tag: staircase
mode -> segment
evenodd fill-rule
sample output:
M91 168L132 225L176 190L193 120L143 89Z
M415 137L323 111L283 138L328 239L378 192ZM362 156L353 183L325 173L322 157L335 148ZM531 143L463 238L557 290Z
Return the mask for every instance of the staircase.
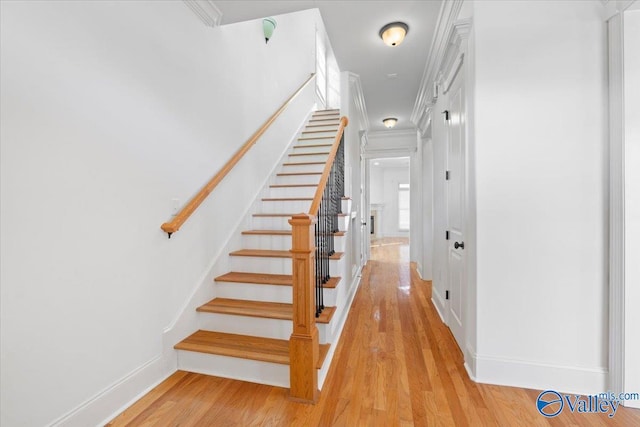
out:
M229 253L231 271L215 279L215 298L197 308L200 329L173 347L178 351L178 369L212 375L289 388L289 340L293 327L292 285L291 226L288 222L292 215L308 211L314 196L339 125L340 115L339 110L324 110L315 112L299 137L295 142L252 217L252 229L241 231L243 248ZM337 292L346 268L343 258L345 248L350 200L344 197L339 223L339 232L335 234L335 253L329 258L331 278L325 285L324 294L325 308L316 320L319 333L320 357L316 367L319 371L319 386L324 380L331 361L326 359L337 340L336 313L347 308L336 306L339 299Z

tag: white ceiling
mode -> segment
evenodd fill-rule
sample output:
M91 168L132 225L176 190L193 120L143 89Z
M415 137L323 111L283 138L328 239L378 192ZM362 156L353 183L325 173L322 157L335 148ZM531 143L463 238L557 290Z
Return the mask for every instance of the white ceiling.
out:
M399 119L395 129L414 129L410 119L429 52L442 0L400 1L367 1L363 0L341 1L301 0L267 1L246 0L238 1L219 0L214 2L222 13L222 25L312 8L319 8L341 71L348 71L360 75L371 131L386 130L382 123L383 118L393 116ZM403 44L392 48L383 44L378 34L381 27L393 21L401 21L410 25L408 34ZM389 79L388 74L397 74L397 78Z

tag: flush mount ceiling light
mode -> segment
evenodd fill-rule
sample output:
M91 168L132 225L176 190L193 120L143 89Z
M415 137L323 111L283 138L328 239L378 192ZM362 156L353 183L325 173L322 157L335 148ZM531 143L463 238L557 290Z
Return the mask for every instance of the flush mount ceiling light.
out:
M396 46L402 43L409 29L408 25L402 22L394 22L386 25L379 30L379 35L382 39L385 44L389 46Z
M397 118L386 118L382 121L384 125L384 126L390 129L391 128L393 128L396 124L398 120Z

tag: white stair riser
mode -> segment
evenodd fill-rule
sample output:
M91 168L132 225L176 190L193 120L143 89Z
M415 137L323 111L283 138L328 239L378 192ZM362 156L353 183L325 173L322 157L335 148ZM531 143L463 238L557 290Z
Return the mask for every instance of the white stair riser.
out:
M262 206L261 213L297 213L308 212L311 204L311 200L299 200L291 201L293 200L286 201L279 200L275 201L263 201Z
M315 135L308 136L304 136L297 139L294 145L307 145L326 144L330 143L332 145L335 140L335 134L331 137L327 138L322 138Z
M344 232L348 231L350 221L350 217L348 216L339 216L338 219L338 226L339 230Z
M231 256L230 264L232 271L239 271L253 273L280 274L292 275L292 258L258 257L246 256ZM329 265L330 273L337 276L340 274L340 260L330 260Z
M312 154L307 155L303 155L297 156L288 155L288 162L326 162L328 159L328 154ZM319 150L318 153L326 153L326 150Z
M337 132L339 126L339 122L338 120L334 120L332 121L326 121L326 123L322 122L313 122L313 126L307 126L304 131L328 131ZM321 127L320 125L322 123Z
M318 184L320 179L321 175L297 175L277 176L274 183L279 185L290 184Z
M305 131L301 133L300 138L306 139L307 138L314 138L331 137L335 137L336 133L336 131L328 130L315 130L315 129L311 131L310 132L305 130Z
M252 219L252 228L262 230L291 230L291 225L287 222L291 217L255 217L255 215Z
M332 148L329 146L316 146L316 144L300 144L302 145L297 145L293 147L291 154L307 153L318 152L327 152ZM329 140L326 141L329 143Z
M293 328L293 324L291 320L286 320L256 317L218 313L198 313L198 322L200 330L209 330L226 333L244 335L256 336L277 339L289 340Z
M343 199L341 205L342 213L347 213L348 215L351 211L352 204L352 200L350 199Z
M340 113L339 111L337 112L321 112L315 113L311 116L311 120L332 118L338 120L340 119Z
M234 299L249 300L269 302L292 303L292 287L279 285L263 285L243 283L216 282L216 297ZM338 288L324 288L324 302L326 306L338 306L337 299ZM199 313L203 315L211 313ZM206 329L202 325L200 329Z
M268 198L296 198L294 197L312 198L314 197L318 186L305 186L303 187L270 187L268 191ZM282 212L285 213L291 213L289 212Z
M293 164L283 165L281 172L285 173L306 172L323 172L324 168L324 164L295 164L296 163L305 163L299 160L288 162Z
M292 332L293 326L292 320L287 320L235 315L215 313L199 313L199 327L203 330L214 330L218 332L255 336L277 339L289 340ZM330 342L331 334L331 327L327 324L316 323L319 334L319 342L322 344ZM327 298L325 296L324 306L330 306Z
M222 298L250 300L269 302L292 303L292 287L284 285L271 285L244 283L220 282L216 282L216 296Z
M291 250L292 240L291 235L242 235L243 248L274 250ZM345 252L346 240L346 236L334 236L334 246L336 251L341 252Z
M290 386L289 373L289 365L285 365L267 362L188 351L178 350L178 369L181 370L209 375L246 381L256 383L265 384L287 388Z
M291 217L253 217L252 221L252 225L253 229L264 230L290 230L291 227L288 221ZM338 216L338 227L339 231L348 231L350 216Z

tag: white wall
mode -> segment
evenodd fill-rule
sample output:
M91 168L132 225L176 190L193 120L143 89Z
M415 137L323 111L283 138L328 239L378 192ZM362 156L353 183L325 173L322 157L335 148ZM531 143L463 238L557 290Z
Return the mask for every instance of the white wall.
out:
M176 367L163 358L162 331L176 319L195 288L211 284L211 267L300 124L314 105L313 89L298 99L197 212L170 241L158 227L171 216L173 197L184 203L208 180L283 101L314 71L314 29L320 18L317 9L278 17L278 28L268 45L263 42L261 20L209 29L181 2L125 2L105 1L97 2L1 2L1 121L1 247L2 425L39 426L62 420L68 425L96 425Z
M624 115L625 135L625 276L625 375L624 385L626 393L640 390L640 335L640 266L638 262L640 255L640 68L640 3L636 2L635 9L624 12L624 73L625 109ZM640 407L640 401L628 401L629 406Z
M606 106L605 37L601 2L583 1L536 2L508 2L484 1L474 2L475 72L475 138L477 209L477 379L483 382L508 384L532 388L549 388L570 392L601 392L606 385L607 351L607 189L605 104Z

